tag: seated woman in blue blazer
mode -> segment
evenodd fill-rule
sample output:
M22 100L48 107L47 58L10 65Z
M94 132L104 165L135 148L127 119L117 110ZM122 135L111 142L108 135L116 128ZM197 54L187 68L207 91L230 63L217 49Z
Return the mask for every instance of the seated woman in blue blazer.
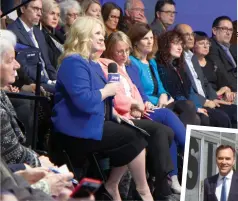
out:
M60 144L62 149L64 149L71 158L73 165L78 164L78 160L80 160L80 156L86 156L93 152L103 152L110 158L110 162L113 167L109 178L105 184L105 188L114 200L121 200L118 187L121 178L125 172L129 168L136 184L136 188L143 201L152 201L153 199L148 186L145 173L145 148L147 144L146 140L138 133L133 129L111 121L104 121L105 109L105 99L116 94L118 83L105 84L102 79L103 75L100 66L93 61L94 58L98 51L103 51L105 29L103 23L98 19L90 17L79 17L72 26L70 30L64 46L65 50L63 54L60 58L60 65L57 80L55 98L55 104L53 110L52 119L54 132L52 135L51 143Z

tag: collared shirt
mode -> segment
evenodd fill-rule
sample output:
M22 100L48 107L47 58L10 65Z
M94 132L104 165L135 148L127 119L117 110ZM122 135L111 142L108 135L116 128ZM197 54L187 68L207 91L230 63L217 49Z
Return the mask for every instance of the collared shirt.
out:
M28 34L29 34L30 31L32 31L33 35L32 35L34 42L34 46L35 44L38 49L39 47L39 46L34 34L33 30L33 26L32 28L28 28L30 27L24 23L21 19L22 18L19 18L23 26Z
M38 48L39 48L39 45L36 39L34 34L33 27L31 28L22 21L21 18L19 18L23 26L31 39L31 40L35 40L33 41L32 41L35 47ZM47 77L45 78L49 79L49 76L45 68L45 63L41 55L40 54L40 58L42 65L42 69L41 74L43 77L43 75ZM56 84L54 83L50 80L48 80L47 83L48 84ZM32 34L30 33L31 31L32 33Z
M217 182L216 191L216 196L218 200L219 201L220 201L221 197L222 187L223 181L223 177L225 177L219 174ZM227 176L226 174L226 197L228 201L228 198L230 190L233 173L233 170L231 170Z
M229 58L232 63L234 68L238 67L237 66L237 65L231 53L229 47L230 49L230 45L228 45L226 46L220 43L219 44L225 52L226 54Z
M184 57L187 65L192 76L192 83L194 83L197 91L201 96L206 97L204 90L203 90L201 82L194 68L192 61L193 53L189 50L187 53L185 50L184 55Z

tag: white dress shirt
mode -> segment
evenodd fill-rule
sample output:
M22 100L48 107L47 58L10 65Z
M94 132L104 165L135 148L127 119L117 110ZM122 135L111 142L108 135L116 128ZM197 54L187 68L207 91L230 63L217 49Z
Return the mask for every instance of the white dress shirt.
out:
M38 49L39 47L39 46L34 34L33 30L33 26L32 28L27 27L29 26L25 24L21 19L22 18L19 18L21 22L27 33L29 33L29 31L32 31L33 33L32 37L33 35L34 44Z
M31 28L22 21L21 18L19 18L21 22L27 33L30 33L28 32L32 31L32 39L35 41L32 41L36 48L39 48L39 45L36 39L34 34L33 27ZM47 84L53 84L53 86L56 82L54 79L53 81L49 79L49 76L45 68L45 63L42 57L40 55L40 57L42 64L43 68L41 72L42 77L44 74L49 80L48 79Z
M216 196L218 200L219 201L220 201L221 197L222 186L223 182L223 177L225 176L221 176L220 173L217 181L216 192ZM228 201L228 198L230 190L233 173L233 171L232 169L226 177L226 197Z
M186 52L185 50L184 55L185 60L190 72L191 73L193 78L192 78L195 84L195 86L197 90L198 94L199 94L204 97L206 97L205 95L205 91L204 93L202 86L200 79L199 79L197 74L194 68L192 61L193 54L190 50Z

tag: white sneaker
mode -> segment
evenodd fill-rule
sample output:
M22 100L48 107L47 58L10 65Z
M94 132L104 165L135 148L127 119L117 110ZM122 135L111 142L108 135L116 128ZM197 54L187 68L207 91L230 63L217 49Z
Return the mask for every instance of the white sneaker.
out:
M173 192L173 193L177 194L181 194L181 187L178 181L178 179L177 175L173 175L171 178L171 183L172 181L171 185L171 189Z

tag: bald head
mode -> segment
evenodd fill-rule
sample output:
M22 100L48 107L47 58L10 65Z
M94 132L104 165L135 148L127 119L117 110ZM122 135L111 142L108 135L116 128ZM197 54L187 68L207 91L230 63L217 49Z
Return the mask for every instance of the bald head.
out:
M175 28L175 30L183 35L185 41L185 45L184 50L186 51L193 48L194 46L194 35L192 27L186 24L178 24Z

